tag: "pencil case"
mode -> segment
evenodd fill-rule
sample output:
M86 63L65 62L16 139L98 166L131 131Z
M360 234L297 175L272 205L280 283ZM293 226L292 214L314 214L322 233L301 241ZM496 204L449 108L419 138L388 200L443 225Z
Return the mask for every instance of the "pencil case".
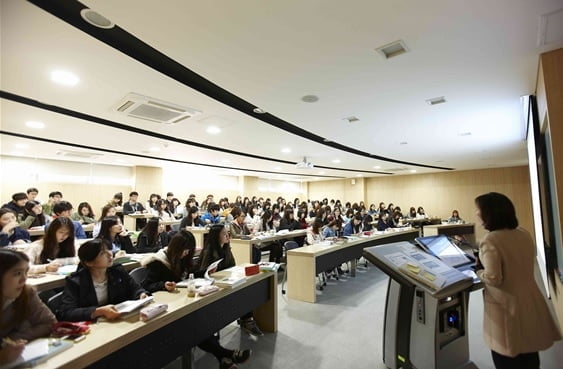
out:
M140 320L143 321L147 321L166 311L169 305L165 304L153 304L149 306L142 309L141 308L140 315Z

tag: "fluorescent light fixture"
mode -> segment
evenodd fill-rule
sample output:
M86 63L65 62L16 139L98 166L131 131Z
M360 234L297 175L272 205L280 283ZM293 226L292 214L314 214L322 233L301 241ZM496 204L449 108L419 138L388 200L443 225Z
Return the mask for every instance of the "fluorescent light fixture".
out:
M333 163L337 164L341 162L341 160L339 159L336 159L332 160L332 162Z
M221 133L221 129L219 127L213 126L209 126L206 130L207 133L213 135Z
M27 121L26 124L27 127L37 129L41 129L45 128L45 124L43 122L35 121Z
M281 152L284 153L291 153L291 149L286 147L287 148L282 148Z
M76 74L67 71L61 70L56 70L52 72L51 73L51 80L58 84L70 87L72 87L76 85L80 82L80 80Z

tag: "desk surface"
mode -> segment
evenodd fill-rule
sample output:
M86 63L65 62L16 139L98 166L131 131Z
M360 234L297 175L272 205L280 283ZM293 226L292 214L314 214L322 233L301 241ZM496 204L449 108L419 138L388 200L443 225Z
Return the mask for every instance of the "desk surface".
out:
M45 274L40 274L27 277L27 284L34 287L39 292L46 290L63 287L65 286L65 281L66 275L58 274L52 274L49 273ZM128 271L141 266L139 261L131 261L122 265Z
M168 311L147 322L139 322L137 313L129 319L110 322L101 320L91 325L91 331L86 338L69 349L51 358L46 362L41 364L36 368L60 368L77 369L89 366L99 367L110 366L120 367L120 363L128 363L124 367L145 368L154 366L157 361L161 366L177 357L182 352L155 352L155 348L146 341L158 337L159 332L167 334L170 341L160 343L184 352L191 346L183 346L184 342L194 345L206 338L215 331L242 315L235 306L227 305L229 301L239 299L242 304L254 303L247 296L254 288L261 287L261 301L257 301L259 305L268 305L269 310L267 318L270 322L259 321L263 330L276 332L277 328L277 294L274 289L277 282L277 273L260 273L248 278L244 284L232 289L224 289L204 297L188 298L185 289L180 289L178 293L160 291L153 294L155 302L168 304ZM226 310L222 316L207 316L217 314L217 309ZM223 271L215 274L228 275L229 271ZM270 288L264 289L264 282L269 283ZM170 334L170 329L177 330L177 334ZM255 313L257 320L261 317L260 313ZM183 327L188 321L191 327ZM234 316L229 315L232 309ZM109 366L108 360L114 363ZM240 309L247 309L246 305ZM227 310L224 306L231 306ZM147 345L143 348L138 345Z
M27 230L29 232L30 236L43 236L45 233L45 228L43 227L35 227ZM82 225L83 229L85 232L89 232L93 231L95 224L96 223L91 223L89 224L84 224Z

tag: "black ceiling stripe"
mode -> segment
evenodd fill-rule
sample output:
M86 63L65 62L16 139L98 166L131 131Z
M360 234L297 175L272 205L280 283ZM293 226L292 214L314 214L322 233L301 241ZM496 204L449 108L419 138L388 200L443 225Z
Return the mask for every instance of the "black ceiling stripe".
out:
M60 0L29 0L30 2L97 39L161 73L218 101L273 126L323 145L354 154L374 159L401 164L444 170L454 170L449 168L398 160L384 157L359 150L331 141L327 141L322 137L305 130L297 126L268 113L262 114L254 113L256 106L233 94L194 72L134 36L116 25L110 29L102 29L85 22L80 15L80 10L88 8L78 1Z
M280 163L294 165L295 162L261 156L204 144L154 132L93 116L83 113L61 107L44 103L25 97L11 93L6 91L0 90L0 97L12 101L26 105L53 112L69 116L89 122L126 131L129 133L135 133L178 143L185 145L195 146L204 149L222 152L235 155L248 157L256 159L272 161ZM393 173L379 172L354 169L341 168L320 166L316 166L316 168L375 174L384 174L389 175Z
M336 176L305 174L298 174L286 172L279 172L242 168L200 163L152 156L126 152L102 148L97 147L66 142L58 140L54 140L41 137L31 136L28 135L0 130L0 135L4 135L17 137L32 140L78 148L105 152L115 154L131 156L142 158L158 160L206 167L237 170L252 172L288 175L302 177L317 177L328 178L343 179L346 177Z

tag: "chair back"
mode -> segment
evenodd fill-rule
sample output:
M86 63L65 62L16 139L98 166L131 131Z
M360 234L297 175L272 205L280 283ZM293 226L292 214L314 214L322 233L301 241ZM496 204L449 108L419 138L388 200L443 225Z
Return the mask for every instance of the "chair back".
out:
M148 273L148 269L145 267L139 267L130 271L130 276L139 284L141 284L145 279Z
M49 298L46 304L51 311L52 311L56 316L62 301L63 291L57 293Z
M295 249L295 248L299 247L298 243L296 241L292 241L292 240L290 241L286 241L283 246L286 251L289 250Z

